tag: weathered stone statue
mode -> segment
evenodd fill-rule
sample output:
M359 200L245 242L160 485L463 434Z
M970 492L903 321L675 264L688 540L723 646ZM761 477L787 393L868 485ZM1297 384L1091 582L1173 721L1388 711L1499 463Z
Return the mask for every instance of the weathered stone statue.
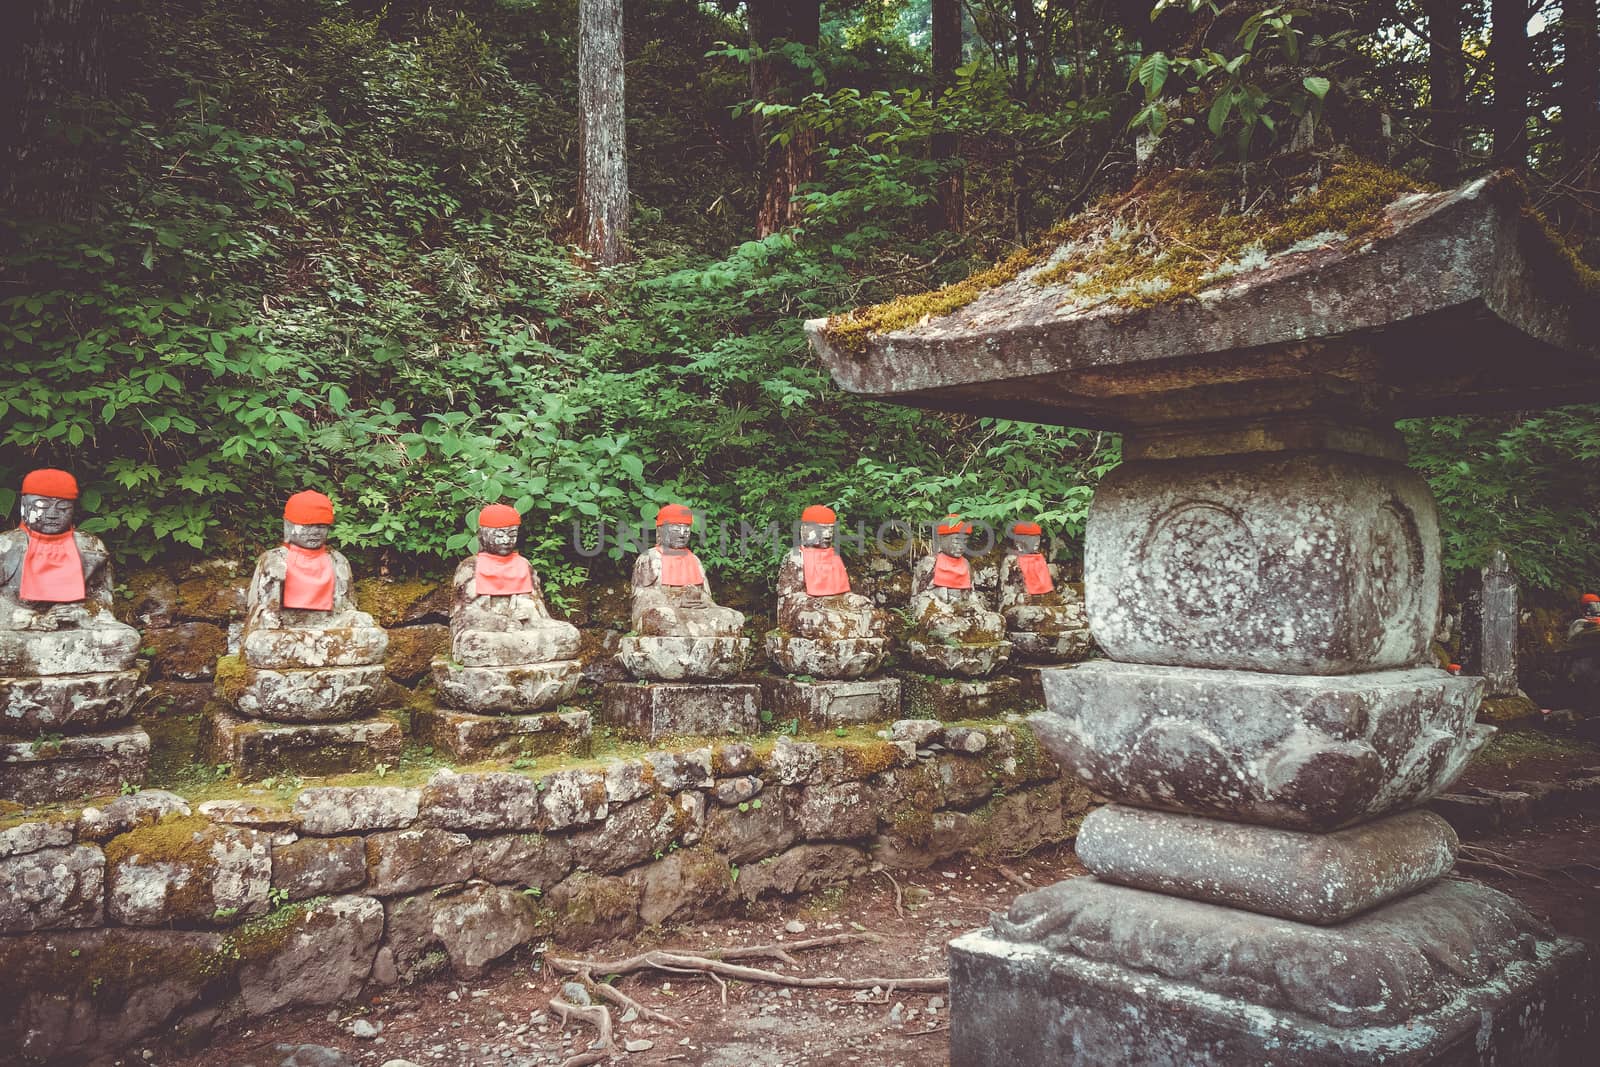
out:
M973 585L970 562L965 558L972 526L953 513L937 528L936 553L920 560L913 566L911 603L912 626L906 645L911 662L932 674L980 677L991 673L1009 658L1012 647L1005 637L1006 622Z
M433 662L433 679L442 699L451 706L481 714L522 714L548 708L571 696L580 681L581 665L576 659L580 637L577 627L551 617L544 600L539 576L518 550L521 516L510 506L494 504L480 510L478 528L479 553L462 561L455 570L451 611L451 658Z
M702 564L688 546L694 514L686 507L674 504L661 507L657 517L657 544L639 555L633 569L631 611L632 633L623 640L619 655L627 669L637 677L657 680L726 679L744 669L750 641L742 636L745 616L739 611L715 604Z
M1584 593L1581 598L1579 615L1570 622L1567 633L1568 641L1573 640L1582 635L1600 632L1600 594Z
M1069 587L1057 585L1041 548L1042 528L1034 522L1017 522L1008 533L1008 546L999 568L999 606L1006 623L1007 636L1017 657L1040 662L1063 662L1083 659L1092 648L1082 597Z
M326 544L334 515L332 502L320 492L304 491L289 498L284 511L284 543L260 555L249 589L241 647L242 671L219 672L219 685L241 713L251 718L288 722L339 722L370 710L382 684L387 635L368 614L357 610L352 593L352 572L346 557Z
M74 528L78 490L75 477L63 470L39 469L27 475L21 487L21 527L0 535L0 733L30 739L101 731L128 718L142 678L135 664L141 640L136 629L118 622L112 614L112 569L102 541ZM141 730L43 744L8 746L0 757L0 796L29 802L59 799L142 781L148 755L148 738Z
M1584 715L1600 715L1600 595L1586 592L1581 599L1579 615L1569 623L1566 647L1561 651L1565 661L1565 674L1572 706Z
M880 665L887 650L888 615L864 596L851 591L847 569L834 546L837 515L825 506L810 506L802 513L799 547L792 548L780 567L777 584L778 599L777 628L766 636L766 651L784 672L830 679L856 679L871 673Z

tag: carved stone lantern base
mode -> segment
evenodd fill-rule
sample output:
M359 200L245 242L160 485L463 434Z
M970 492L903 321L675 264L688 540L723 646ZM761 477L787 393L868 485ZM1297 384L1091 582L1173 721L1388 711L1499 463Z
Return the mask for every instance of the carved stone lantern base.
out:
M581 680L582 664L576 660L520 664L508 666L463 666L440 657L432 662L432 678L443 705L479 715L520 715L554 707L572 696Z
M613 682L602 686L602 720L634 735L648 739L688 735L696 736L756 733L760 728L761 687L757 684L686 682Z
M589 711L553 712L525 715L503 714L481 715L448 708L418 710L413 717L413 731L417 739L461 762L511 756L537 756L555 753L588 755L591 743L591 717Z
M967 719L996 717L1020 708L1024 698L1022 683L1009 675L981 678L942 678L907 672L899 675L902 686L902 706L906 717L952 721Z
M376 704L386 680L382 661L368 665L287 669L257 668L236 661L226 666L219 663L216 685L218 693L244 717L276 723L332 723L350 720L371 710Z
M379 764L397 764L406 739L400 722L386 715L374 715L349 722L289 723L253 720L213 707L206 746L211 762L230 764L234 777L250 781L280 774L294 774L306 776L371 771Z
M804 727L817 729L893 720L900 717L902 682L897 678L803 681L790 678L770 678L764 682L766 705L780 723L798 718Z
M108 732L71 736L49 741L0 739L0 798L24 804L41 804L119 792L123 784L141 784L149 765L150 738L142 728L130 726Z

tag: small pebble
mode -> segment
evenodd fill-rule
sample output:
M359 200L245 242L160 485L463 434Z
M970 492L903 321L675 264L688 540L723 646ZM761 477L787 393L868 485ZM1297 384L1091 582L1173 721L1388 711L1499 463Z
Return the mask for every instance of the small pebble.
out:
M798 920L790 920L785 925L784 930L791 934L797 934L805 932L807 928L805 923Z
M654 1041L647 1039L630 1039L625 1042L624 1047L627 1052L633 1053L646 1051L654 1047Z

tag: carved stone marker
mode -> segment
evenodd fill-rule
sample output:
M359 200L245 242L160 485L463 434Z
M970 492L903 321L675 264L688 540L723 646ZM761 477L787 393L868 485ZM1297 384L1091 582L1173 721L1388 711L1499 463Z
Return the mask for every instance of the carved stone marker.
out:
M451 653L432 662L432 676L442 707L416 713L414 732L459 760L473 760L508 754L541 754L553 751L588 751L591 717L583 710L538 715L570 698L580 682L581 664L576 658L580 637L577 627L549 616L538 574L518 551L521 515L511 507L494 503L480 510L478 521L479 552L461 562L454 573L451 609Z
M372 716L385 681L383 659L389 638L371 617L354 606L352 570L344 555L326 544L335 513L330 499L317 491L304 491L289 498L284 511L284 542L259 556L249 588L240 655L218 661L216 691L237 713L212 716L211 746L216 762L229 763L237 776L255 778L283 771L322 773L361 769L397 759L404 742L400 722L385 716Z
M657 511L657 544L639 555L633 571L631 609L632 631L620 641L618 659L642 684L610 683L604 686L603 718L646 737L755 731L759 726L760 690L758 685L726 682L745 670L751 641L743 636L744 616L736 610L715 604L702 564L688 546L694 514L684 505L669 504Z
M765 651L778 669L793 677L775 678L767 685L767 699L775 717L783 722L794 718L818 728L897 718L900 710L900 682L893 678L868 678L879 668L889 648L887 612L877 609L869 598L851 591L848 573L833 543L838 518L831 508L815 504L802 511L799 545L789 552L779 569L777 627L765 636Z
M1086 533L1085 594L1092 634L1112 660L1043 671L1047 709L1030 720L1047 751L1112 803L1083 823L1077 851L1093 874L1022 895L988 927L951 942L951 1061L959 1067L1035 1064L1480 1064L1584 1062L1597 1010L1585 947L1557 936L1508 896L1472 882L1442 880L1457 847L1450 827L1418 806L1448 787L1492 728L1474 724L1484 681L1436 669L1428 660L1439 600L1439 527L1428 486L1404 465L1404 442L1385 423L1403 416L1600 397L1600 362L1591 304L1521 216L1517 198L1490 182L1401 198L1387 209L1379 235L1285 251L1205 287L1196 298L1129 312L1109 302L1077 303L1065 287L1027 271L949 314L836 349L827 322L808 323L814 345L843 387L889 401L1125 432L1124 462L1096 491Z
M32 471L22 482L20 528L0 534L0 799L33 804L117 791L123 784L140 785L147 769L150 741L144 730L127 724L143 675L136 662L141 635L112 616L113 575L106 548L99 539L74 528L79 485L69 472L49 468Z
M1518 692L1517 651L1519 624L1519 592L1517 578L1504 551L1496 548L1480 572L1480 586L1470 598L1464 615L1463 654L1465 671L1484 677L1486 698L1515 696Z

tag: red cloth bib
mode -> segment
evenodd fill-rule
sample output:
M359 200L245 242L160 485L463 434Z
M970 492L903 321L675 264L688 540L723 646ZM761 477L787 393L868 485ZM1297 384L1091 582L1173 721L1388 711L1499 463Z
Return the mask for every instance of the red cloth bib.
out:
M660 583L665 586L686 586L703 585L705 581L704 572L698 559L693 552L687 549L677 550L658 549L661 566Z
M1053 592L1053 584L1048 565L1042 553L1018 554L1016 560L1022 575L1025 590L1028 594L1037 595Z
M286 543L286 567L282 603L283 608L331 611L334 606L336 579L334 563L326 546L314 550Z
M938 552L932 578L932 586L940 588L971 589L970 565L964 557L954 557Z
M832 547L814 547L802 546L805 585L807 593L812 596L829 596L850 592L850 586L847 572L837 552Z
M499 596L531 593L533 589L531 567L528 561L518 553L502 556L480 551L476 556L475 567L475 590L477 595Z
M30 539L25 552L19 593L23 600L60 603L82 601L87 597L82 562L72 529L56 535L47 535L33 530L22 524Z

